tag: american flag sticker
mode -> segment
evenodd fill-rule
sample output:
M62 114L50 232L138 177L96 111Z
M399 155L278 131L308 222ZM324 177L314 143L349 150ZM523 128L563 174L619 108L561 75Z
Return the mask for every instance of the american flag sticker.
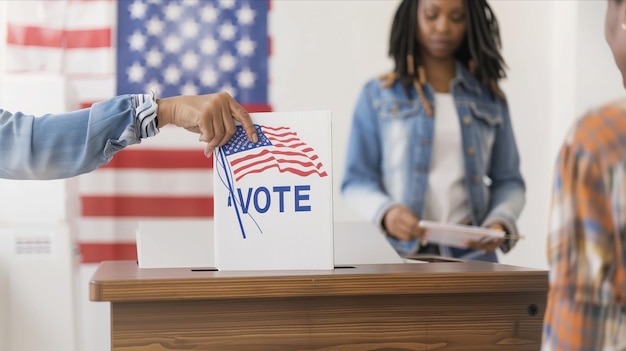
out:
M235 181L239 181L245 176L274 168L282 173L287 172L303 177L314 175L324 177L328 175L314 150L298 137L298 133L286 126L272 127L264 125L254 125L260 140L256 144L249 141L242 127L238 126L235 134L229 142L223 146L221 150L228 161L228 165L223 165L231 169Z
M332 185L331 120L329 111L279 112L251 114L259 140L256 144L249 140L242 126L238 126L236 132L229 142L217 149L214 155L215 226L215 250L217 267L221 270L260 269L331 269L333 265L332 214Z

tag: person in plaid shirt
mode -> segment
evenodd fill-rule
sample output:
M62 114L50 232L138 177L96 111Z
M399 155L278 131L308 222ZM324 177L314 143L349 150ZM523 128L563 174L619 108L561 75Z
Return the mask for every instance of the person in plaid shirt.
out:
M600 108L587 114L573 126L559 154L554 185L548 242L548 260L550 267L550 287L543 331L543 351L563 350L576 351L626 350L626 99ZM626 75L626 0L609 0L605 23L605 36L625 82Z

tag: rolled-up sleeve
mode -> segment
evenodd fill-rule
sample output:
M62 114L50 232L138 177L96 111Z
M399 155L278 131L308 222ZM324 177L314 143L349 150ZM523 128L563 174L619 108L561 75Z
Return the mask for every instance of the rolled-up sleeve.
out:
M129 145L140 143L141 139L159 133L156 127L157 105L153 95L124 95L94 104L91 108L59 114L50 114L38 117L17 112L13 113L0 109L0 177L10 179L55 179L66 178L89 172L109 162L115 153Z

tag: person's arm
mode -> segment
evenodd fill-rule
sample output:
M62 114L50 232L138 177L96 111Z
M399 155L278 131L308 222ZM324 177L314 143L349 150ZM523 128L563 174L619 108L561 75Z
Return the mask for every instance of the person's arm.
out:
M516 222L525 204L525 184L520 171L520 159L507 104L503 103L503 122L497 129L492 151L490 166L488 175L491 180L490 191L490 202L487 216L482 225L487 227L498 224L502 226L506 233L510 235L519 235ZM517 240L504 240L500 247L503 252L508 252L515 244Z
M626 216L624 212L626 204L626 170L624 165L619 163L607 170L601 167L602 161L598 155L587 151L577 140L584 139L589 140L586 133L593 133L592 128L573 128L573 132L560 150L555 173L549 223L547 251L549 267L551 271L550 280L551 289L557 294L563 293L567 296L573 292L585 296L584 300L591 303L617 303L626 305L626 253L624 246L626 235ZM590 301L597 298L601 300L608 297L611 301Z
M15 179L55 179L71 177L91 171L110 161L114 154L126 146L138 143L144 138L156 135L159 127L170 123L200 134L200 141L207 142L207 154L212 153L213 148L226 142L235 131L233 119L241 122L251 140L255 141L256 134L248 113L227 94L221 93L196 96L182 96L156 100L148 94L124 95L94 104L91 108L65 113L47 115L39 117L18 113L13 114L0 108L0 178Z
M66 113L50 114L38 117L18 112L12 115L9 111L0 110L0 177L11 179L52 179L65 178L88 172L108 162L115 153L128 145L138 143L141 137L147 137L157 134L155 109L142 118L135 117L135 108L141 95L124 95L94 104L91 108Z
M384 190L382 186L382 172L381 168L382 156L382 146L378 131L378 119L371 100L370 91L372 84L380 84L376 82L371 82L362 91L357 102L354 114L348 142L346 163L344 177L342 182L341 191L344 199L348 205L364 218L380 226L383 216L394 203Z

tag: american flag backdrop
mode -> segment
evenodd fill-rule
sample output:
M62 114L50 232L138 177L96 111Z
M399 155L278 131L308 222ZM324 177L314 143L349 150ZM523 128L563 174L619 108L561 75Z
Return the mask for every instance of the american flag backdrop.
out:
M69 108L85 107L116 94L141 93L154 90L162 97L185 94L199 94L227 91L250 112L269 111L268 94L268 61L270 46L267 27L269 0L58 0L54 1L13 1L8 5L7 72L50 72L64 74L69 85ZM205 158L197 136L173 127L162 128L163 134L126 149L116 155L111 163L94 172L77 177L75 182L80 205L77 216L77 234L83 263L96 263L103 260L136 258L135 231L139 220L160 219L211 218L213 214L213 176L212 161Z

